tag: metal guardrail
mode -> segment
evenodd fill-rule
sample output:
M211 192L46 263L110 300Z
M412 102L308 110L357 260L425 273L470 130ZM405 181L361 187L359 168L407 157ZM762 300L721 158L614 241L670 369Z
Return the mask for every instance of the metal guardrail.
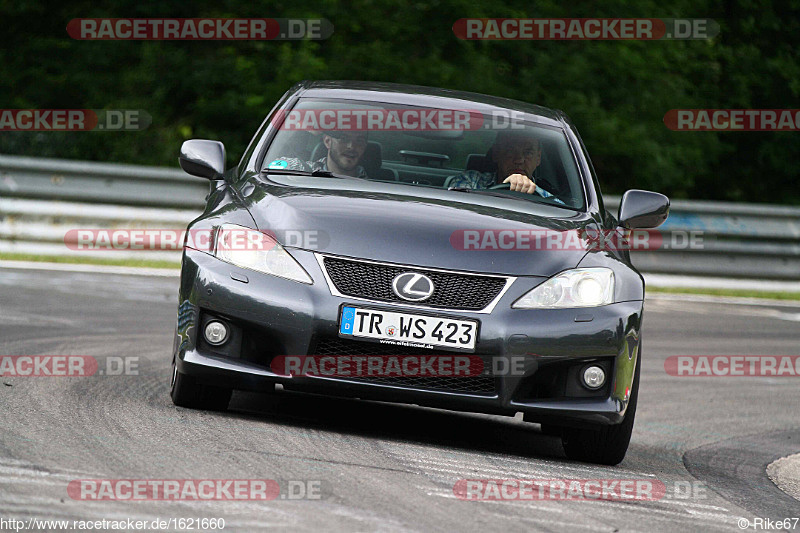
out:
M73 250L66 246L65 237L70 230L131 229L185 229L189 222L198 216L201 208L189 209L134 207L108 204L91 204L62 201L4 197L0 192L0 253L29 254L55 256L97 257L113 259L142 259L180 262L180 252L170 251L106 250Z
M202 209L209 186L207 181L189 176L179 169L9 156L0 156L0 252L32 253L53 255L88 254L69 250L64 244L65 232L75 228L140 228L183 229ZM642 271L677 274L800 280L800 208L795 207L681 200L672 202L670 217L660 230L672 248L632 252L633 261ZM178 261L180 256L178 252L98 251L92 254L106 257L163 258ZM620 198L608 196L606 206L616 212ZM679 241L693 236L695 248Z
M0 253L128 259L162 260L179 263L181 252L169 251L104 250L72 250L65 245L64 236L72 229L129 229L133 228L184 229L200 212L209 189L208 181L189 176L180 169L13 156L0 156Z
M188 175L179 169L52 159L42 159L14 156L0 156L0 197L11 197L152 207L197 208L202 206L209 187L208 182Z
M693 231L697 238L696 247L671 244L671 249L632 252L632 259L639 269L646 272L752 278L800 280L800 208L794 207L721 202L677 200L672 202L668 220L659 228L666 240L691 239ZM618 209L619 198L607 198L608 208Z

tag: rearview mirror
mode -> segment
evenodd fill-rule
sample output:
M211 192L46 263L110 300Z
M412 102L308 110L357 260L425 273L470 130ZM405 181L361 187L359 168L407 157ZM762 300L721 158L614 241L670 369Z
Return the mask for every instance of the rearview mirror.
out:
M640 229L655 228L661 225L668 217L670 204L668 197L659 193L641 190L630 190L625 192L620 203L618 217L620 226L629 229Z
M225 169L225 149L224 144L218 141L193 139L184 142L180 150L179 163L182 169L189 174L196 176L215 180L222 179Z

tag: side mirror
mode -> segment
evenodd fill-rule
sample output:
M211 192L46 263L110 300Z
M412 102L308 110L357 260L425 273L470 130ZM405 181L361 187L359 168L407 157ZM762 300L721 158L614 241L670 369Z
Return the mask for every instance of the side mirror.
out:
M225 149L224 144L218 141L194 139L184 142L180 150L179 163L182 169L189 174L200 177L216 180L222 179L225 169Z
M618 217L620 226L629 229L640 229L655 228L661 225L668 217L670 204L668 197L658 193L641 190L630 190L625 192L620 203Z

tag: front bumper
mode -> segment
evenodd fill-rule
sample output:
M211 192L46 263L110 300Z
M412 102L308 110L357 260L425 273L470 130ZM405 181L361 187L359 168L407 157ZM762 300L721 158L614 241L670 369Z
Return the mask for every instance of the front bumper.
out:
M183 262L178 323L175 342L175 359L179 371L206 383L246 390L271 390L277 382L288 389L359 398L425 405L455 410L507 415L525 412L525 419L560 425L615 424L623 420L633 382L639 343L643 301L626 301L592 309L512 310L510 304L545 279L540 277L518 277L489 315L464 311L438 313L447 316L480 320L480 331L476 353L487 362L501 358L522 360L524 371L515 375L493 375L494 391L477 393L461 390L431 390L416 382L387 384L340 378L278 375L269 368L273 356L317 354L325 342L337 340L340 305L364 302L332 295L313 253L291 249L291 253L315 281L311 286L235 267L202 252L186 249ZM222 318L232 324L233 335L223 350L208 345L197 334L207 317ZM580 389L575 380L575 369L590 362L605 364L609 378L605 387L595 393ZM400 304L376 303L377 307L417 312Z

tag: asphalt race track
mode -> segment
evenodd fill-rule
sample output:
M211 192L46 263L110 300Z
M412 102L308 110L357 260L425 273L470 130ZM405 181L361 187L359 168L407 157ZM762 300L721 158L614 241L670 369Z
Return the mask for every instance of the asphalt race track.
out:
M0 355L92 355L104 370L121 360L139 363L126 375L95 374L89 377L0 377L0 519L114 519L225 518L225 531L252 531L269 527L285 530L412 531L741 531L738 519L800 517L800 502L780 491L764 473L771 461L800 452L800 377L674 377L664 371L667 356L717 354L800 355L800 305L725 303L712 299L658 296L646 303L639 410L628 456L618 467L599 467L565 460L559 440L518 419L457 413L417 407L326 398L283 391L273 394L235 393L228 413L200 412L174 407L168 394L173 330L177 303L177 277L118 276L110 274L0 269ZM68 494L69 481L83 479L269 479L279 481L282 496L270 501L83 501ZM452 490L458 479L555 479L648 479L663 482L666 494L656 501L461 501ZM295 499L289 497L289 485L310 491L319 497Z

